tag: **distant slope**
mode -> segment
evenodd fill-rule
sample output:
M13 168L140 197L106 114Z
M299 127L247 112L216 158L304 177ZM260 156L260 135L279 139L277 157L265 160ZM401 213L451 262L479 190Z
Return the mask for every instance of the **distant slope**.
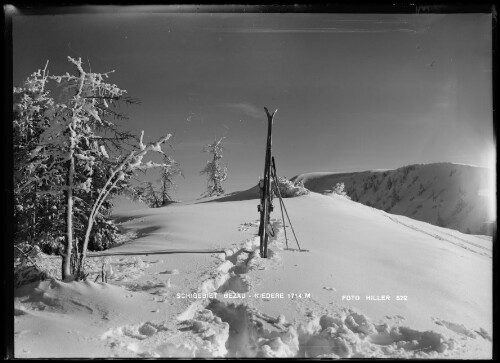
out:
M379 171L370 171L343 173L306 173L294 177L291 181L302 181L309 190L320 193L326 194L338 183L344 183L346 192L353 200L393 214L403 215L411 218L460 231L464 233L481 234L492 234L488 213L489 199L481 193L488 188L488 169L473 166L449 163L436 163L432 164L419 164L407 166L393 170Z

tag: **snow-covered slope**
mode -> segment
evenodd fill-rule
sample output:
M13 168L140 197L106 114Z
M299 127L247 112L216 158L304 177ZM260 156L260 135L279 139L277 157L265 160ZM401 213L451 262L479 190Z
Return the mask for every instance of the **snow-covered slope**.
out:
M146 255L136 260L121 256L100 258L109 274L108 283L86 282L63 283L46 281L23 286L15 291L15 341L16 357L186 357L227 356L296 357L381 357L490 358L492 325L492 237L470 235L374 209L336 195L328 196L315 193L285 200L302 252L298 249L287 226L288 248L278 213L274 212L272 221L277 233L271 242L268 260L259 257L257 200L235 193L226 201L217 200L201 203L181 203L158 209L123 210L118 214L123 230L135 233L138 238L111 251L195 250L212 249L225 252ZM102 273L98 262L91 272L91 282Z
M490 170L485 168L449 163L411 165L393 170L343 173L309 173L296 176L291 180L304 182L305 188L320 193L328 193L338 183L344 183L347 194L353 200L393 214L401 215L440 226L458 230L464 233L481 234L491 234L492 217L490 211L495 195L490 189L496 187L491 184Z

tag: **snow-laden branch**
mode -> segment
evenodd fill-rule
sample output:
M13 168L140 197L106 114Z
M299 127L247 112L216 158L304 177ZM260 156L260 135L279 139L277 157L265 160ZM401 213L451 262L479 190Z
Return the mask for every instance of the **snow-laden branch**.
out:
M143 142L144 131L142 131L140 140L139 149L131 151L112 171L104 186L100 191L98 196L94 203L93 207L89 216L87 227L79 262L77 275L81 274L87 251L91 231L97 214L102 205L113 189L115 189L118 183L126 178L129 173L137 170L141 170L158 166L165 166L165 164L157 164L150 162L142 165L142 159L149 151L153 151L163 153L161 146L163 143L170 139L171 134L162 137L156 142L148 143L146 146Z
M86 72L83 69L81 63L82 65L81 57L77 60L69 56L68 55L68 60L76 66L79 72L79 80L78 91L76 97L80 97L80 96L82 92L85 79Z

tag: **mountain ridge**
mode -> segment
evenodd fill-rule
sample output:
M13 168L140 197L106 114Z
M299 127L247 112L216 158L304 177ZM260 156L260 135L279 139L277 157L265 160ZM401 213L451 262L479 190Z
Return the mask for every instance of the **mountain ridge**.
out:
M390 170L371 170L355 172L330 172L306 173L300 174L290 179L294 182L302 182L306 188L317 193L329 194L337 183L344 183L346 193L354 201L394 214L402 215L425 222L471 234L493 234L494 224L491 217L490 192L485 195L484 191L489 190L490 170L483 167L447 162L426 164L413 164Z

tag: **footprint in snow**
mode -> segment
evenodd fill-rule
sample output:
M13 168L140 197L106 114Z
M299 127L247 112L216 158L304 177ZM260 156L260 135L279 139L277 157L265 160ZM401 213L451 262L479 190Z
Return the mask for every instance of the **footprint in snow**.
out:
M434 319L435 324L446 327L448 329L464 336L474 339L476 339L478 334L483 338L491 341L491 338L487 332L481 327L479 331L475 331L467 328L462 324L460 324L444 320L438 319Z
M170 270L166 270L162 272L157 273L159 274L179 274L179 270L177 269L174 269Z
M398 315L392 316L386 315L385 318L389 320L394 320L396 322L400 322L407 319L404 318L406 317L400 316L402 315Z

